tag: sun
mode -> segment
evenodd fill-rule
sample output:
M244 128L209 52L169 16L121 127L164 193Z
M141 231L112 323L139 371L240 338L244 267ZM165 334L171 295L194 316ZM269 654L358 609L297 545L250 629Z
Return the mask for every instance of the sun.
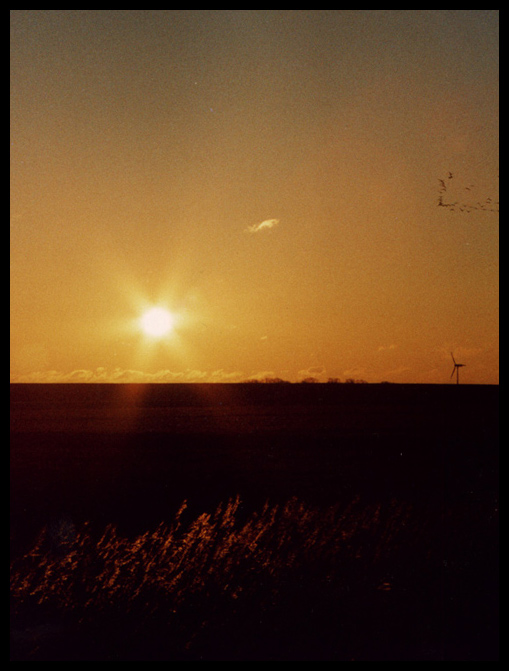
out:
M144 312L140 319L140 325L144 334L152 338L162 338L170 334L173 329L175 320L173 315L167 310L161 307L152 307Z

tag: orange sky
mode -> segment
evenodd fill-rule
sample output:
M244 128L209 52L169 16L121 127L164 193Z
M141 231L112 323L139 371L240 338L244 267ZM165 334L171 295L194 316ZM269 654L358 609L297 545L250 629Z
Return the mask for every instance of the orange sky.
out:
M11 10L11 381L234 381L270 375L294 381L304 377L448 383L452 368L450 352L467 365L461 372L463 383L498 383L498 95L498 10ZM154 305L166 306L176 317L173 332L157 341L146 337L138 325L143 310Z

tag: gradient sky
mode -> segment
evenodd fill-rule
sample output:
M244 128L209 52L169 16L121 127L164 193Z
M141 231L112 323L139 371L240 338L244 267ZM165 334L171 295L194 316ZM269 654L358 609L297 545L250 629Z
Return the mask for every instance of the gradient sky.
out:
M499 101L498 10L11 10L11 381L234 381L271 374L294 382L302 377L449 383L452 366L450 351L468 366L460 372L464 383L498 383L499 287L498 187ZM139 329L140 314L151 305L166 306L175 315L175 331L159 341L149 340Z

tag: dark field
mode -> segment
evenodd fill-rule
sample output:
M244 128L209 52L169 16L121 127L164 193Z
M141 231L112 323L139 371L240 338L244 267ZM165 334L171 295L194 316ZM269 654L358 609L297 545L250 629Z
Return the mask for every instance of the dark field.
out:
M238 385L11 385L11 661L498 661L498 387L459 385L248 384Z

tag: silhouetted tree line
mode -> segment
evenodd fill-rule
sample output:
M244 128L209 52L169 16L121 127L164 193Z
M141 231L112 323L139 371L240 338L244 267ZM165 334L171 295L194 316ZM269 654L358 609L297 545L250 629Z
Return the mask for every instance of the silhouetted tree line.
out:
M289 381L278 377L266 377L264 378L249 379L244 382L246 383L253 384L293 384ZM361 379L347 378L343 383L338 377L329 377L326 382L328 384L367 384L366 380ZM321 383L316 377L309 376L294 384L316 384Z

